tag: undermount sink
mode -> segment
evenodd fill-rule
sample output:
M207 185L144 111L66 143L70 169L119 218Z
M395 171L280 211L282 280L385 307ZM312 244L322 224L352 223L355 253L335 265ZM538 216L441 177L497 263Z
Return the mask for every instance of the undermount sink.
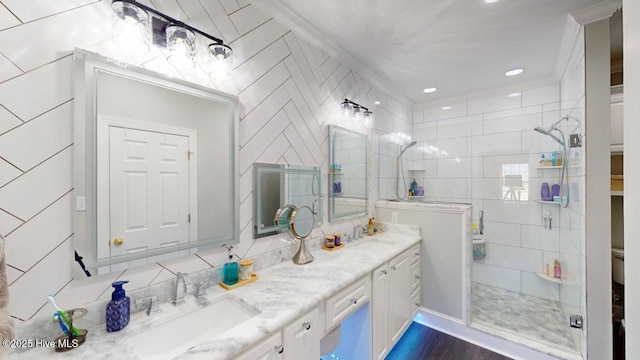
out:
M369 240L371 241L383 243L387 244L392 245L397 243L397 240L386 237L383 235L375 235Z
M144 359L170 359L184 353L190 348L216 336L258 315L260 311L241 301L233 295L225 294L213 300L207 305L185 313L179 313L166 321L151 325L149 328L130 338L130 343L139 356Z

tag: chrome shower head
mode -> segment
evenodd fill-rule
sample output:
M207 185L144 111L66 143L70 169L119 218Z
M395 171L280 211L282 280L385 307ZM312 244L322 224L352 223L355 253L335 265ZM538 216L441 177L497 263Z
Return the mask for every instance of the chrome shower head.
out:
M534 130L545 135L550 135L550 130L541 128L542 127L535 127Z
M553 126L547 129L546 129L539 127L535 127L534 130L542 134L550 136L551 138L562 146L565 147L564 135L562 131L554 126L558 123L551 125ZM557 131L561 134L562 138L562 139L559 138L552 133L552 131Z
M398 156L398 157L402 156L403 153L407 150L413 146L417 144L417 142L416 141L412 141L412 142L404 146L401 146L400 150L401 150L399 155Z

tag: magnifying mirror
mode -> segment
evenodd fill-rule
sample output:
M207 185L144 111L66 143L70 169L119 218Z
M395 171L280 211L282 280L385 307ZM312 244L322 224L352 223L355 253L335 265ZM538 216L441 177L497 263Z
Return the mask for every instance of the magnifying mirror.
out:
M294 263L299 264L305 264L311 262L314 258L307 250L305 246L305 238L312 232L314 221L314 216L312 210L307 206L302 206L294 210L291 215L290 227L293 235L300 240L300 247L293 259Z
M280 233L285 233L289 231L291 227L291 219L292 215L296 209L296 207L292 205L284 205L278 209L275 215L274 222L275 227L276 225L276 230Z

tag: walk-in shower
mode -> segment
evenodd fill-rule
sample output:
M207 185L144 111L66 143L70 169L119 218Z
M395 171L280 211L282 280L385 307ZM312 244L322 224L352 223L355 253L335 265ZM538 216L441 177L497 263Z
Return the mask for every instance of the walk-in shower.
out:
M400 152L397 158L396 186L396 195L399 200L407 199L407 187L403 168L403 164L402 155L410 148L417 144L416 140L410 143L405 145L400 146ZM404 191L400 193L400 176L402 176L402 183L404 187Z

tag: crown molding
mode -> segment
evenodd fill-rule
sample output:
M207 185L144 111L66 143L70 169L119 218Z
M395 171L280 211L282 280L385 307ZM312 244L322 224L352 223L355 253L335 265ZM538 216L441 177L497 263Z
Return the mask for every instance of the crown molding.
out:
M575 21L571 15L567 15L567 18L565 28L561 42L558 56L555 64L554 75L558 80L560 80L565 71L578 38L581 33L581 25Z
M367 79L376 87L386 92L391 96L402 104L410 108L414 107L414 102L408 97L356 58L325 35L297 13L284 4L279 0L255 0L251 3L256 5L281 23L288 27L316 47L326 52L330 55L349 67Z
M577 22L581 25L585 25L609 18L613 15L614 12L622 7L622 0L609 0L607 1L601 2L576 11L571 14Z

